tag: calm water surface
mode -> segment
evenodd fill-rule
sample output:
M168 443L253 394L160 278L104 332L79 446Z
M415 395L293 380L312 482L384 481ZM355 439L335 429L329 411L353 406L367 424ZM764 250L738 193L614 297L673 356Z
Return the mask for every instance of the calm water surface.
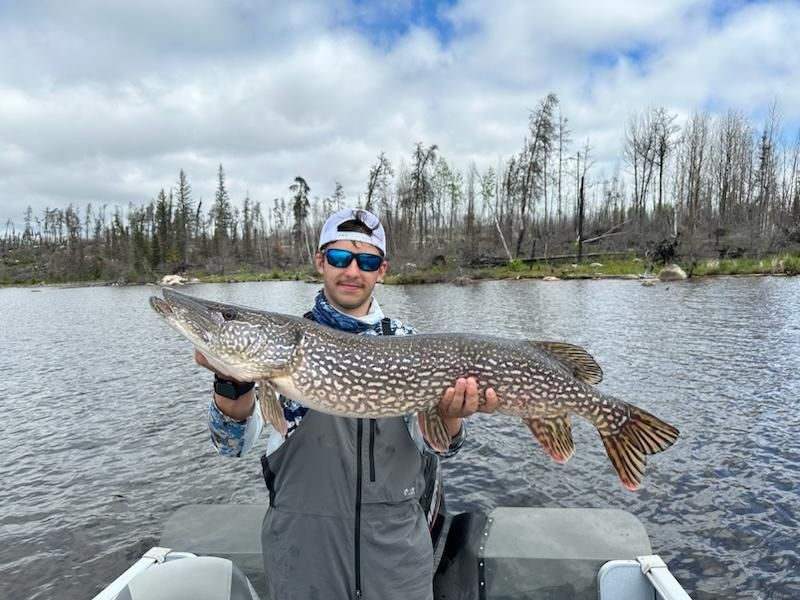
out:
M650 459L643 489L631 494L620 485L592 428L585 421L575 421L576 456L564 467L547 458L518 419L479 415L471 420L469 445L446 465L450 508L490 510L496 506L607 507L627 509L644 522L654 546L695 599L800 598L800 399L800 279L750 278L689 282L646 288L634 281L542 282L488 282L467 286L381 287L377 295L387 313L427 331L487 332L510 337L569 341L585 346L605 369L602 389L654 413L682 429L676 446ZM0 410L3 416L0 448L0 599L89 598L157 542L163 523L176 508L190 503L265 502L257 453L235 460L216 456L208 438L205 415L211 387L209 373L193 364L191 347L154 317L146 301L154 287L0 289ZM310 307L317 286L297 282L194 286L192 294L299 315Z

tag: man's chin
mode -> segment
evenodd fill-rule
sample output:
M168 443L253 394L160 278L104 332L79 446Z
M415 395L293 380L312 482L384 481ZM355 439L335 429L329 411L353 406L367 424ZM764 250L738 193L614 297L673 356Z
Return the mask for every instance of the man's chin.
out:
M363 290L359 290L356 294L356 292L349 294L338 294L332 299L335 304L345 310L354 310L359 308L369 301L369 296L363 296Z
M354 310L359 308L363 306L368 300L343 299L341 299L338 303L341 307L347 310Z

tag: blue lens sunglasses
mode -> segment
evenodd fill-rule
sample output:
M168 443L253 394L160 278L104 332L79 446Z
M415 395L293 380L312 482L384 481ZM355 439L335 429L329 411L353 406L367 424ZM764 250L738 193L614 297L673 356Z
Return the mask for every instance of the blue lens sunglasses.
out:
M384 260L382 256L366 253L354 253L346 250L329 248L324 251L327 263L332 266L338 268L347 268L355 257L359 269L366 272L373 272L379 269Z

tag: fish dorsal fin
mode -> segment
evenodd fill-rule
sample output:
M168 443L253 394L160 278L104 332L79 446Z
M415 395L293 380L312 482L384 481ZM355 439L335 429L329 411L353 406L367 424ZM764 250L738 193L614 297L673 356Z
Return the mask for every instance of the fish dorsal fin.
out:
M600 383L603 378L603 371L592 356L584 349L578 346L566 343L546 341L529 341L530 344L553 355L556 358L570 370L576 378L588 384L593 385Z

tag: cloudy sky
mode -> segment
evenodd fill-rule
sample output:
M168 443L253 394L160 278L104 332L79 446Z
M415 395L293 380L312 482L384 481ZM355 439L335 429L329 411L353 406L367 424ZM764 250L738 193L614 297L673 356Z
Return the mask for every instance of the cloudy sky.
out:
M632 112L659 105L684 117L697 107L720 113L735 107L759 122L772 102L777 101L787 129L800 125L800 3L692 0L518 1L452 0L444 2L340 0L278 2L250 0L0 1L0 228L10 218L20 224L28 204L39 214L45 207L141 204L174 184L181 167L188 173L195 200L213 201L217 164L224 163L232 198L238 202L246 195L266 203L284 194L297 174L306 178L316 196L330 195L337 180L353 202L364 189L369 166L383 150L395 165L408 157L415 142L436 143L451 164L463 170L473 161L481 170L520 150L530 110L549 92L557 93L577 143L589 138L599 164L611 169L621 155L624 125Z

